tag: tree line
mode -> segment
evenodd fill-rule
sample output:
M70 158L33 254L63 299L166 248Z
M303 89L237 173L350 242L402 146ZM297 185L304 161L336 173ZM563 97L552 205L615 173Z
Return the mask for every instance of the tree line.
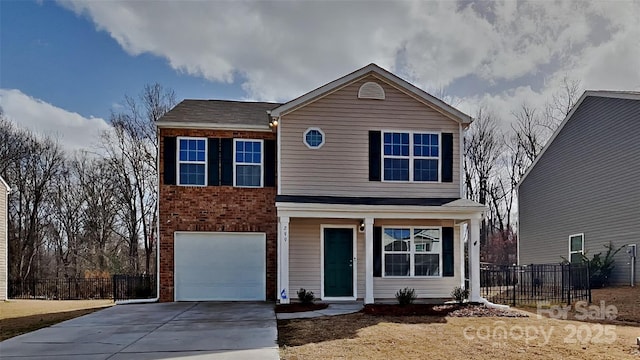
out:
M102 133L95 149L73 152L65 151L56 139L44 134L36 134L18 126L0 112L0 174L12 188L8 204L8 256L9 276L11 280L23 280L35 278L90 277L107 277L115 273L126 274L155 273L155 255L157 239L157 162L158 146L155 121L176 104L175 92L158 84L146 85L138 96L125 96L123 110L110 114L111 129Z
M518 111L513 112L509 127L505 127L497 115L489 109L483 108L479 109L472 124L464 136L464 157L463 168L465 177L464 190L467 198L486 205L489 209L481 225L481 262L505 265L517 263L517 185L529 167L540 153L551 136L576 103L582 91L579 82L565 77L560 89L554 93L541 109L523 103Z

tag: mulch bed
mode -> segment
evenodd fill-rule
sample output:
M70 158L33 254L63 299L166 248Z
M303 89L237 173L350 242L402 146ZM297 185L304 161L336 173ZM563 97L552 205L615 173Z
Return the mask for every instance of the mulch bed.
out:
M457 304L438 305L428 304L413 304L401 306L396 304L367 304L362 311L367 314L378 316L433 316L470 317L487 317L491 316L504 317L527 317L529 316L520 312L490 308L483 305Z
M290 304L277 304L275 308L275 313L290 313L312 311L326 309L329 305L325 303L313 303L311 304L293 303Z

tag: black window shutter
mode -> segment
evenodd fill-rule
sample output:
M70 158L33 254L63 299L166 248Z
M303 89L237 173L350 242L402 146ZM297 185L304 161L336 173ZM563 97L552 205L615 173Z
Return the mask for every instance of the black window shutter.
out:
M443 261L443 276L448 277L454 276L454 234L453 227L442 227L442 239Z
M453 182L453 133L441 133L442 141L442 149L441 178L442 182Z
M274 187L276 184L276 166L277 162L276 141L274 140L264 140L264 187Z
M382 227L373 227L373 277L381 277L382 275Z
M381 131L369 131L369 181L381 181Z
M216 186L220 185L219 166L220 160L219 156L220 154L219 147L220 139L216 138L208 138L208 152L207 156L208 164L207 162L208 180L208 186Z
M232 186L233 184L233 138L224 138L220 140L221 144L221 185Z
M163 181L165 185L176 185L176 144L177 140L176 137L164 137L164 152L163 150L164 172Z

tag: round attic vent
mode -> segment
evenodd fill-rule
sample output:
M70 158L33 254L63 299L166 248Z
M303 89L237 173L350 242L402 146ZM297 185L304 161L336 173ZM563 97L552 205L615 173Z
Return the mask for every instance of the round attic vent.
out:
M385 94L384 90L380 85L375 82L365 82L360 88L358 94L358 98L363 99L370 99L385 100Z

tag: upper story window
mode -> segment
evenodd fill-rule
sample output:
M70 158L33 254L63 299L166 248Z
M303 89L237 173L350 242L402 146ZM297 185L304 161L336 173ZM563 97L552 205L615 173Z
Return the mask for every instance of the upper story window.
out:
M324 133L321 129L317 128L310 128L305 131L303 136L303 140L306 146L312 149L317 149L321 147L324 143L325 137Z
M263 140L256 140L234 139L234 186L243 187L262 187L263 171Z
M195 185L204 186L206 183L206 153L207 155L206 145L207 141L203 138L178 138L178 174L178 185Z
M409 227L405 228L383 228L383 265L385 277L398 276L421 277L441 275L442 261L441 228L414 227Z
M383 163L383 181L390 181L439 182L440 155L440 141L439 134L435 133L388 132L383 132L383 155L382 159Z
M569 258L571 263L579 263L583 261L584 249L584 234L576 234L574 235L570 235L569 240Z

